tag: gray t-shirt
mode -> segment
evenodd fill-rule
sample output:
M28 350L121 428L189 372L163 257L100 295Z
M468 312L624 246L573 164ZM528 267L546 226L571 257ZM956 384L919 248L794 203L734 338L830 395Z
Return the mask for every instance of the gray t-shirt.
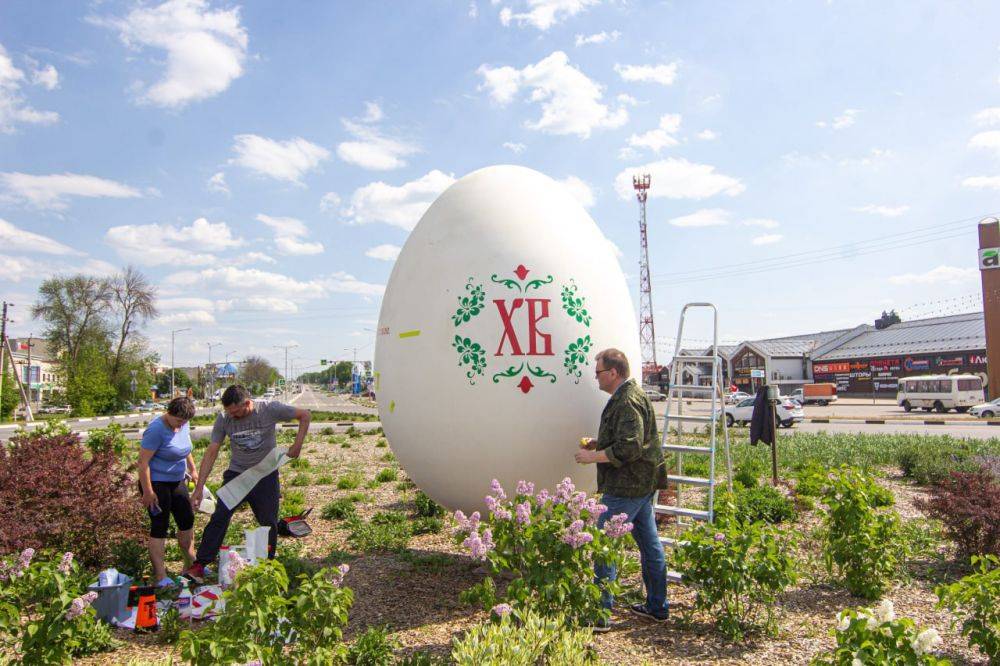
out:
M258 464L276 445L275 423L294 418L296 407L275 401L253 400L254 407L251 413L243 418L235 419L222 412L217 416L210 441L221 443L226 436L230 438L231 450L231 457L229 469L236 472L242 472Z

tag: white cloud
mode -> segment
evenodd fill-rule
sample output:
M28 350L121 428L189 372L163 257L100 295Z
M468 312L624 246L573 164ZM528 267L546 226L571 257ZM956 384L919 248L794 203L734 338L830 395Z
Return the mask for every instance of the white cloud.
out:
M269 297L284 298L312 299L324 296L326 292L324 285L318 280L303 281L281 274L251 268L247 269L225 266L227 267L208 268L198 271L183 271L169 275L164 279L163 284L168 287L189 288L195 287L202 293L216 293L228 296L233 294L254 293L257 298Z
M1000 124L1000 107L990 107L977 112L974 117L975 123L982 126L991 126Z
M321 212L326 213L336 212L341 203L341 198L336 192L328 192L322 196L320 200L319 207Z
M593 206L595 202L595 197L589 184L580 178L571 175L558 182L564 186L569 192L571 196L585 208L589 208Z
M861 110L848 108L843 111L841 115L837 116L831 121L816 121L816 127L825 128L829 127L835 130L844 129L851 126L856 122L856 118Z
M203 325L211 325L216 323L213 313L206 310L183 310L157 317L156 322L160 325L194 324Z
M624 81L631 82L646 82L669 86L675 82L679 65L676 61L668 64L652 65L626 65L616 64L614 68Z
M624 93L616 95L616 99L620 104L628 106L636 106L640 103L636 98L631 95Z
M303 222L295 218L287 217L275 217L263 214L257 214L256 219L272 229L274 234L275 244L280 254L287 255L312 255L322 253L324 248L322 243L305 241L304 238L309 235L309 229Z
M475 1L469 2L468 13L468 17L471 19L476 19L478 16L478 8Z
M505 142L502 146L512 151L513 153L518 154L522 153L526 147L523 143Z
M266 176L280 180L301 184L301 179L305 174L314 169L323 161L329 158L330 152L324 148L299 137L286 141L278 141L252 134L234 136L235 142L233 149L237 156L231 162Z
M22 256L14 257L4 255L0 255L0 280L18 283L27 278L36 278L44 266L42 263Z
M228 262L233 265L238 266L248 265L254 263L258 263L273 264L277 263L275 259L268 255L262 252L252 251L240 255L234 258L230 258Z
M206 0L169 0L155 7L139 6L122 18L88 17L90 23L117 30L120 38L129 48L140 50L145 47L166 51L166 70L162 78L150 86L139 83L140 101L168 108L181 108L192 102L212 97L226 90L234 80L242 75L247 52L248 36L240 21L239 8L211 11Z
M1000 190L1000 176L972 176L964 179L961 183L962 187L973 189L989 189Z
M704 129L696 135L698 139L708 141L714 140L718 138L718 133L710 129Z
M75 196L93 198L103 197L116 198L132 198L142 196L139 191L127 185L93 176L68 173L39 176L15 172L0 173L0 184L5 190L0 199L26 203L33 207L43 209L62 210L68 207L66 197Z
M731 218L731 213L727 210L715 208L716 209L702 209L690 214L674 218L668 221L672 226L681 227L698 227L721 226L728 225Z
M402 247L390 244L383 244L368 249L365 253L366 256L375 259L386 261L395 261L398 257Z
M195 297L172 297L170 298L157 298L156 305L158 310L166 312L171 312L181 310L193 310L197 309L204 310L210 310L214 307L213 303L210 299Z
M337 146L337 155L344 161L369 170L390 170L400 168L407 164L403 158L419 151L418 147L412 144L385 136L377 128L345 119L341 119L344 127L356 140L343 142Z
M213 192L224 194L228 196L230 195L230 191L225 180L225 173L220 171L211 176L206 185L206 190Z
M84 254L51 238L22 229L5 220L0 217L0 247L5 251L32 252L56 255L80 255Z
M617 41L622 34L616 30L610 33L603 31L599 33L588 35L577 34L575 40L575 45L579 47L590 44L600 44Z
M766 234L760 236L754 237L751 242L756 246L772 244L779 242L783 239L783 235L779 234Z
M521 24L528 24L544 32L557 23L574 16L591 6L600 4L601 0L526 0L527 11L522 13L515 13L508 7L502 8L500 14L501 23L506 26L515 21Z
M104 277L108 277L117 272L116 267L104 261L95 259L88 259L81 264L72 264L60 261L49 260L42 262L22 256L13 257L0 255L0 281L19 282L25 279L34 280L43 279L58 274L73 274L80 273Z
M385 289L385 285L369 283L358 280L353 276L344 272L336 272L330 277L324 280L323 284L330 292L337 293L346 293L357 294L367 296L378 296L383 294Z
M864 206L851 208L854 212L858 212L878 215L886 217L897 217L906 213L911 207L907 205L891 206L870 204Z
M104 238L122 258L144 265L165 265L177 263L199 265L212 264L217 258L209 253L242 246L243 241L233 236L232 231L225 222L212 223L204 218L198 218L188 227L167 224L125 225L108 228Z
M781 225L776 220L765 218L749 218L741 221L741 224L745 226L751 226L769 229L776 228Z
M574 135L587 139L595 129L616 128L625 124L629 113L623 108L612 110L602 102L604 88L571 65L567 55L561 51L556 51L537 63L518 70L508 66L494 68L484 64L476 72L484 79L480 89L486 89L494 101L502 105L509 103L522 88L530 90L529 101L541 104L542 116L535 121L525 122L527 128L558 135Z
M615 179L615 188L622 199L631 199L634 195L632 176L641 173L648 173L651 177L651 186L649 192L651 198L663 197L673 199L703 199L720 194L735 196L743 192L746 188L739 179L717 172L712 165L692 163L682 158L670 158L665 160L627 168L619 173Z
M274 297L248 297L215 301L215 305L219 312L242 311L261 311L288 314L298 312L299 308L295 302L287 299Z
M981 132L973 136L967 145L971 148L989 150L1000 154L1000 130L992 130Z
M50 64L41 68L33 67L31 72L32 80L32 84L41 86L50 91L55 90L59 84L59 74L55 67Z
M658 128L639 135L635 134L631 135L628 141L630 147L642 149L643 148L659 153L663 148L675 146L679 143L675 135L679 131L681 120L681 114L665 114L660 119Z
M898 285L956 284L977 282L979 271L974 268L964 268L942 265L923 273L909 273L891 276L888 279L891 284Z
M418 179L406 183L400 186L394 186L378 181L359 188L352 194L349 207L341 213L352 222L358 224L382 222L411 231L435 198L455 181L453 176L434 169Z
M58 113L50 111L40 111L28 105L21 91L21 86L26 80L24 72L13 65L12 59L8 55L2 44L0 44L0 133L12 133L18 124L37 124L42 125L56 123L59 118Z
M384 114L379 104L374 102L367 101L365 104L365 114L363 118L363 122L373 123L381 120L384 118Z

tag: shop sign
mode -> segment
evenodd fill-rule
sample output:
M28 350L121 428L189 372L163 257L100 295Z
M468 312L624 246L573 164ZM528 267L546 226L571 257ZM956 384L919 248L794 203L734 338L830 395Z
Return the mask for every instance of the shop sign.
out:
M957 356L955 357L937 357L936 364L940 367L944 367L961 366L964 364L964 360L963 356Z
M839 363L821 363L812 365L814 374L825 374L848 373L851 369L851 364L847 362L843 362Z
M993 269L1000 268L1000 248L982 248L979 250L980 268L982 270Z
M751 378L765 378L765 371L761 369L751 369Z
M888 371L898 371L901 366L901 360L897 358L890 359L871 359L871 367L873 370Z
M974 354L969 356L969 365L987 365L987 356L983 355Z
M917 371L928 370L930 367L930 362L925 359L914 359L908 356L904 361L904 369L908 371Z

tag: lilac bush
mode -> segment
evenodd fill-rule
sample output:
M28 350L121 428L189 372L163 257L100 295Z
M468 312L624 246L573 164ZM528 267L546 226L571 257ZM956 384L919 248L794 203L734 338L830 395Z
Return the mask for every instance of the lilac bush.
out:
M491 483L491 494L485 497L486 517L477 512L468 517L461 511L455 511L455 537L475 558L488 564L493 575L503 574L513 578L500 600L495 597L493 578L488 578L465 597L479 600L486 609L531 608L546 614L561 614L576 622L586 622L608 617L608 612L600 606L601 591L606 589L613 594L620 593L619 583L611 581L594 582L594 562L621 566L624 558L625 539L632 529L625 513L607 519L603 529L597 527L598 517L608 509L596 499L576 490L571 480L567 478L558 484L554 494L543 488L536 493L532 482L518 481L514 497L509 497L497 479Z

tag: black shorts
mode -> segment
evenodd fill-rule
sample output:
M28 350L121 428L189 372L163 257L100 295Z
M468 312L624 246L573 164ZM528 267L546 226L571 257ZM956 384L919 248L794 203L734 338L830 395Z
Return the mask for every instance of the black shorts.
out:
M186 482L183 480L175 482L152 481L153 491L157 497L160 513L154 516L150 512L150 538L166 538L168 533L169 518L172 514L178 531L184 531L192 529L194 524L194 513L191 506Z

